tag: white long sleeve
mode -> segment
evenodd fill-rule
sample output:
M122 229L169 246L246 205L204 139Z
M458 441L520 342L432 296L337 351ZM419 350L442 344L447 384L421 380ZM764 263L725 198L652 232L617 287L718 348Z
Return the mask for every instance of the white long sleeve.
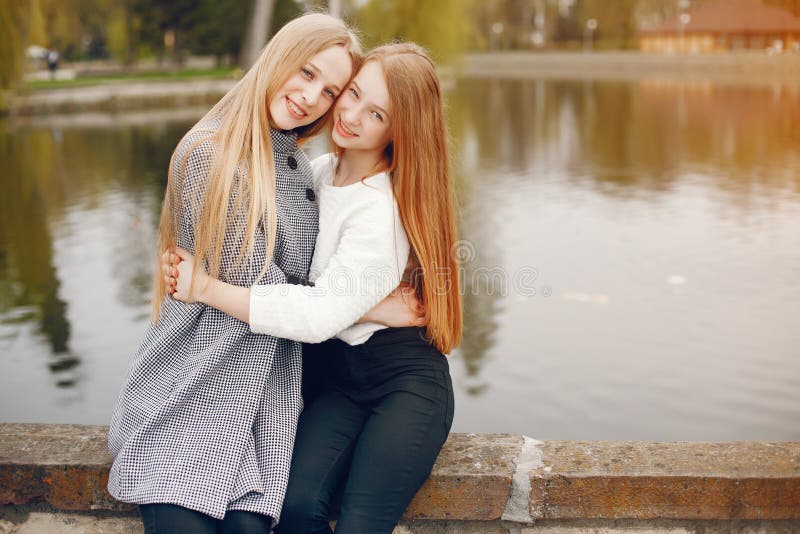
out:
M343 187L333 187L330 182L332 177L331 165L322 165L316 159L311 168L323 174L320 180L315 179L320 207L320 227L310 277L315 287L284 284L255 286L251 287L250 310L251 331L306 342L317 343L336 336L351 344L361 343L382 326L369 323L354 325L356 321L397 287L408 259L409 245L401 224L389 176L384 173L368 178L365 183L358 183Z

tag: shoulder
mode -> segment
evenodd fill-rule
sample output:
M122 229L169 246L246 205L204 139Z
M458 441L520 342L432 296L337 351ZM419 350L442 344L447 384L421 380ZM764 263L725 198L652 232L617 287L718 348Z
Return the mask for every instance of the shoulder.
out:
M395 204L393 185L389 173L383 172L368 177L356 185L359 195L383 206Z
M397 206L391 181L387 173L381 173L368 177L364 181L352 185L352 209L363 217L368 218L379 224L390 223L393 219Z
M325 166L330 166L334 164L336 157L334 153L325 153L309 161L314 169Z
M310 161L310 165L312 170L314 184L317 185L322 181L323 177L328 177L332 175L336 164L336 158L334 153L328 153L317 157Z
M385 193L389 193L393 196L393 186L391 178L388 172L381 172L366 178L362 183L366 186Z
M194 179L205 176L210 169L217 151L217 144L215 139L216 129L208 128L197 125L185 135L176 148L173 157L173 172L176 177Z

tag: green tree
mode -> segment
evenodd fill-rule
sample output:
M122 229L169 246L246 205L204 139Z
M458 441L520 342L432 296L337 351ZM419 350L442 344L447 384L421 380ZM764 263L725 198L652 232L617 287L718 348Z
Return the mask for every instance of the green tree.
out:
M253 3L248 0L122 0L129 4L132 23L130 40L141 55L154 55L162 58L170 53L175 61L190 53L215 55L220 63L226 59L235 63L239 56L252 12ZM273 31L300 13L300 6L293 0L277 0L271 20ZM169 50L165 45L165 36L168 32L174 39L174 46Z
M31 4L30 0L5 0L4 5L0 12L0 113L7 109L7 93L16 87L22 73L24 55L28 40L29 15Z
M109 56L109 38L118 31L114 23L123 19L126 0L31 0L31 18L32 44L58 50L66 60L76 60L90 58L104 58Z
M448 61L464 50L470 37L470 17L473 7L473 0L440 0L433 2L422 0L370 0L354 13L357 25L363 32L368 47L396 40L413 41L427 48L436 61Z
M243 3L239 0L199 0L194 17L194 22L190 37L190 45L194 53L216 56L218 64L225 59L236 61L243 43L244 29L251 14L251 6Z
M637 7L640 0L615 0L613 9L609 8L608 0L579 0L575 6L576 15L582 29L589 19L597 20L597 28L593 37L600 47L621 49L637 47Z

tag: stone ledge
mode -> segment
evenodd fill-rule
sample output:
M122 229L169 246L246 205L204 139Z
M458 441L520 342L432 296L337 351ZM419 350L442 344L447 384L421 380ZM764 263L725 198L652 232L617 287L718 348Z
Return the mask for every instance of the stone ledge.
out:
M504 434L452 434L427 481L406 511L405 520L490 521L520 524L558 520L791 520L793 526L800 517L800 442L758 442L688 443L550 441L542 443L527 437ZM105 490L111 458L106 451L106 427L69 425L0 424L0 505L31 505L43 502L59 511L130 511L132 507L116 502Z
M459 76L465 78L492 79L626 80L667 80L685 82L715 82L763 86L776 83L796 85L800 71L800 54L768 55L762 52L733 52L721 54L658 54L635 51L598 51L591 53L560 51L503 51L465 54L459 66Z
M10 104L11 112L16 115L32 115L62 113L72 113L82 111L117 111L159 108L173 108L191 106L201 106L210 107L226 94L235 84L237 80L227 79L200 79L196 80L174 81L125 82L100 84L89 86L39 90L26 94L18 94L12 98Z
M552 441L542 445L545 466L531 473L531 509L538 507L541 518L724 519L800 519L800 442L735 442L713 443L683 442L654 443L648 442L598 442Z

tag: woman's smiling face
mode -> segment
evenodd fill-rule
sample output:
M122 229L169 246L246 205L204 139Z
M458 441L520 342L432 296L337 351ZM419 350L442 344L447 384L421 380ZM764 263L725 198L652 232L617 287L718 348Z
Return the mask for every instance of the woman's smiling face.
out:
M333 141L339 147L349 150L383 150L391 140L391 103L388 89L382 68L378 61L367 61L358 71L336 103L334 110L334 124L332 134Z
M272 126L281 130L290 130L310 124L324 115L329 109L347 83L352 73L352 60L346 49L341 46L332 46L314 55L294 73L289 78L269 102L269 113Z

